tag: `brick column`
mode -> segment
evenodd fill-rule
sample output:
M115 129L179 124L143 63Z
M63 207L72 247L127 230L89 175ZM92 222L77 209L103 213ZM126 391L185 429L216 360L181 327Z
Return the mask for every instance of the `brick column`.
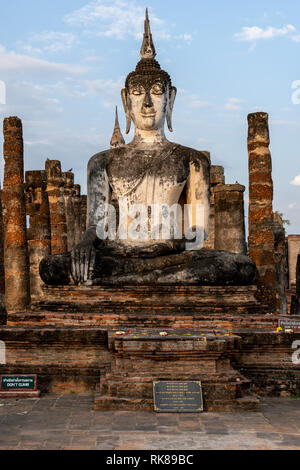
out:
M64 196L64 183L61 170L61 162L54 160L47 160L46 163L47 187L50 214L51 236L51 251L52 255L66 253L67 251L67 233L65 209Z
M291 312L289 312L293 315L300 315L300 253L297 258L296 271L296 295L292 295L291 306Z
M39 274L39 264L43 258L51 254L51 241L50 218L48 195L46 191L47 182L45 171L27 171L25 175L26 187L26 210L29 217L29 226L27 230L28 247L30 264L30 279L31 301L36 301L40 299L42 293L41 288L43 284Z
M82 239L81 234L81 189L80 185L76 184L75 186L74 184L74 204L75 224L75 245L77 245L81 240Z
M288 238L288 253L289 275L289 287L291 290L295 288L296 282L296 272L297 258L299 253L300 255L300 235L289 235Z
M74 174L71 172L63 172L64 186L64 191L65 211L66 215L67 235L68 253L73 249L75 242L75 223L74 200Z
M259 273L258 282L261 300L269 306L271 312L275 313L280 311L280 300L279 296L274 255L274 247L275 243L273 231L273 194L272 165L271 156L269 148L270 143L268 121L268 114L261 112L248 115L248 122L249 126L248 139L249 169L249 255L256 264Z
M222 166L218 166L212 165L210 172L210 217L209 234L207 240L205 241L204 248L211 249L215 249L215 211L214 192L214 188L219 185L224 185L225 183L224 169Z
M82 195L81 198L81 233L82 239L84 235L86 230L87 211L87 197L86 195Z
M296 308L296 314L299 315L300 315L300 255L298 255L296 271L296 297L297 301Z
M3 222L2 201L2 191L0 186L0 294L4 295L5 293L5 280L4 261L4 229Z
M5 324L6 324L7 315L5 305L5 281L4 260L4 227L3 223L2 202L2 191L0 187L0 325Z
M21 120L16 117L4 118L4 158L5 162L4 171L4 186L2 192L2 200L5 232L4 241L5 295L7 314L24 310L28 307L30 300L29 263L28 250L26 232L26 215L24 185L23 137L22 124Z
M229 185L218 185L213 189L214 197L215 221L215 249L227 251L238 254L247 254L245 228L244 203L244 196L245 186L237 184Z

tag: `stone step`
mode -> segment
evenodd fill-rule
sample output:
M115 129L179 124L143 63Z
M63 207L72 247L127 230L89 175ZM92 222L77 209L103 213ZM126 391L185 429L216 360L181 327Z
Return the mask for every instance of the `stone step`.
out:
M270 331L274 331L278 325L278 316L270 314L242 314L234 309L227 313L223 312L217 313L207 313L207 308L202 312L198 312L192 311L188 313L183 313L176 310L171 314L164 311L157 313L138 311L135 313L128 313L123 309L118 309L120 313L109 313L100 311L88 313L78 310L77 313L70 313L58 311L32 311L9 314L7 321L7 325L14 326L16 325L23 326L29 325L39 327L58 327L62 326L69 327L75 326L80 327L97 327L105 329L111 328L122 329L137 327L141 328L145 327L166 329L167 328L192 328L210 331L217 330L227 330L253 329Z
M148 314L163 315L196 313L209 314L219 313L224 314L251 314L263 313L264 309L256 299L257 286L232 286L222 287L200 286L131 286L118 288L114 287L88 286L67 286L61 287L43 286L43 296L40 302L31 304L31 310L41 312L46 311L51 312L80 313L125 314Z

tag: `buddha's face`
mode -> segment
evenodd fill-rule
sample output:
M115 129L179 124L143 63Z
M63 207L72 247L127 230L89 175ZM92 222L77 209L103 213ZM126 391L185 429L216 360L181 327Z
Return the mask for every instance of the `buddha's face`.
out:
M158 77L152 80L143 79L143 80L138 77L132 79L129 83L128 89L122 91L122 96L124 92L123 100L126 104L127 112L132 120L136 129L143 131L156 130L164 129L165 120L168 114L170 115L172 110L175 97L171 97L177 94L173 92L173 87L170 94L169 86L162 78Z
M140 130L157 130L163 127L164 125L168 103L168 90L166 85L162 80L158 79L151 83L132 81L129 85L129 90L128 101L130 106L131 116L135 126Z

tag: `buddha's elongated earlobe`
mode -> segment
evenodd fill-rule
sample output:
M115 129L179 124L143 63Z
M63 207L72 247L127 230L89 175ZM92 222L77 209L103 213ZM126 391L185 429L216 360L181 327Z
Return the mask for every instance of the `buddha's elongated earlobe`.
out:
M177 94L177 89L174 87L171 88L171 89L169 101L169 105L167 109L167 114L166 116L168 128L170 132L173 132L172 123L172 114L176 96Z
M131 115L127 100L127 91L124 87L124 89L122 89L121 94L123 105L126 117L126 133L127 135L130 131L131 127Z

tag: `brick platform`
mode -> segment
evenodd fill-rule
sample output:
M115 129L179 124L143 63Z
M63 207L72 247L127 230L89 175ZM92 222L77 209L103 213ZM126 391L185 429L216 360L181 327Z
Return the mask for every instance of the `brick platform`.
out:
M300 393L300 366L292 364L293 342L300 339L300 333L292 334L276 333L279 315L274 315L256 300L257 286L233 287L170 286L155 288L142 286L121 288L83 287L43 287L43 300L31 306L31 311L9 314L7 326L0 328L0 340L5 342L7 365L0 365L0 374L38 374L41 392L67 393L91 391L96 392L95 409L152 409L152 382L157 379L202 380L205 409L222 410L257 409L257 400L251 394L283 396ZM203 350L197 349L195 340L205 334L207 345ZM167 331L169 336L164 342L158 335L162 330ZM126 331L126 337L116 338L114 333L118 330ZM231 337L226 335L230 329L235 333Z
M153 410L153 381L167 380L171 381L178 380L183 381L198 380L202 381L204 407L204 411L231 411L235 409L257 411L259 407L259 401L255 395L250 395L247 391L251 382L231 367L231 357L235 350L239 350L241 337L233 336L206 334L184 331L170 332L168 337L160 337L156 330L136 330L125 336L119 337L113 333L109 333L109 348L112 353L112 362L110 370L101 378L100 387L100 393L95 400L95 410L123 409L130 410Z
M75 286L57 287L43 286L43 300L32 305L30 312L11 314L8 319L7 325L33 325L40 326L44 325L57 326L66 325L110 327L121 327L186 328L217 329L264 328L268 330L273 329L277 324L277 316L267 315L268 310L256 300L257 286L249 286L208 287L202 286L166 286L162 287L134 286L118 288L96 287L79 287Z

